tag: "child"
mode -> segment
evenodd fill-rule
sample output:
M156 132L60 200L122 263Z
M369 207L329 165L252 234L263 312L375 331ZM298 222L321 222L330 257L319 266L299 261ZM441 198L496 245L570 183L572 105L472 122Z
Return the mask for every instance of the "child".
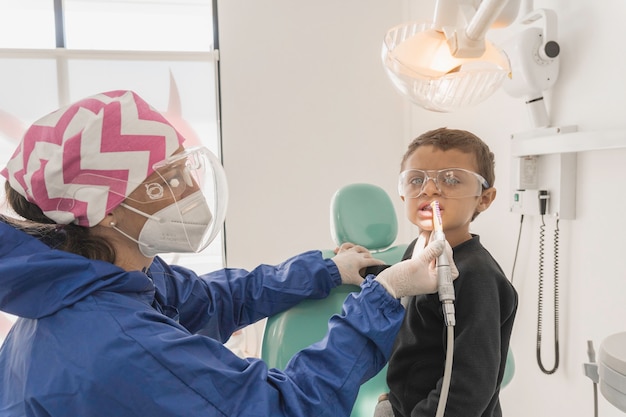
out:
M422 250L433 229L431 202L438 199L440 208L444 233L453 250L454 261L459 272L459 278L454 282L456 319L452 374L445 413L445 417L494 417L502 415L499 399L499 389L503 376L517 304L517 293L498 264L481 244L478 236L470 233L470 222L490 206L496 195L494 184L494 155L483 141L468 131L440 128L423 134L413 141L402 159L399 190L409 220L419 228L421 234L407 249L405 259ZM390 389L389 398L395 416L430 417L435 416L441 391L445 359L446 333L441 304L436 293L411 297L408 301L407 312L390 359L387 380Z

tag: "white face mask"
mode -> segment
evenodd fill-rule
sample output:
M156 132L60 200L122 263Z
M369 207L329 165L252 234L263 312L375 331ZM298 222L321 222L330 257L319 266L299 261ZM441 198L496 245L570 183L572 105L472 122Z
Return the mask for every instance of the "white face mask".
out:
M147 257L152 257L160 253L177 252L181 253L198 252L205 248L210 241L207 237L212 224L213 218L211 211L201 191L198 191L160 210L153 215L147 214L122 202L122 206L148 219L140 232L138 239L135 239L116 227L114 229L138 244L142 254Z

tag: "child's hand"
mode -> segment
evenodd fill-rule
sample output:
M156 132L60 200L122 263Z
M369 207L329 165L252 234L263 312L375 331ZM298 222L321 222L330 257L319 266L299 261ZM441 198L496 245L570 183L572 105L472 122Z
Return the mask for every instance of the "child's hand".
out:
M336 256L332 258L339 270L343 284L350 284L359 286L364 280L363 276L361 275L368 266L379 265L383 265L384 261L373 258L370 252L364 247L350 243L345 243L335 249Z

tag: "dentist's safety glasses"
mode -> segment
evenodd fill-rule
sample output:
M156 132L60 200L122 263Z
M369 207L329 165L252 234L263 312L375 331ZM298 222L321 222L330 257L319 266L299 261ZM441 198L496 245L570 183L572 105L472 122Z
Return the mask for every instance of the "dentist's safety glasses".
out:
M460 168L450 168L439 170L424 170L412 169L404 171L399 175L398 190L400 196L407 198L416 198L421 195L429 180L432 180L441 196L448 198L460 198L480 196L483 190L490 187L487 181L480 175L474 172Z
M173 155L164 160L153 165L154 172L143 182L137 186L121 205L130 210L148 218L138 238L141 251L147 256L153 256L158 253L173 252L199 252L206 248L220 231L224 221L228 197L228 191L225 173L219 160L206 147L194 147Z

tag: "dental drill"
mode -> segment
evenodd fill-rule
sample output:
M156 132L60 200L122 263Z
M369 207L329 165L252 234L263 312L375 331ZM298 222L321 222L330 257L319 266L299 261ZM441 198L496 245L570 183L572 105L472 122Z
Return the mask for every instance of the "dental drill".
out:
M437 259L438 292L440 303L441 301L446 327L455 326L455 314L454 305L455 295L450 264L445 250ZM433 214L434 240L445 241L445 235L443 231L441 215L438 201L434 200L431 204Z
M451 378L454 344L455 311L454 306L455 295L450 264L445 249L436 261L438 284L438 291L439 299L442 304L442 310L447 331L447 343L445 364L443 380L441 392L435 417L443 417L448 396ZM436 199L431 205L433 216L433 239L438 240L445 241L445 235L443 231L442 221L439 203Z

